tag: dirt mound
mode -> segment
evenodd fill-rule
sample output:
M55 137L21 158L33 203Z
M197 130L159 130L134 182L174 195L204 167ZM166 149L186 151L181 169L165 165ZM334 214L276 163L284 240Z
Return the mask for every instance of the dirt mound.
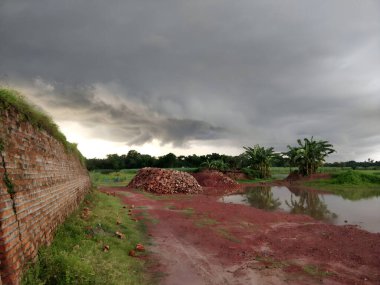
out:
M233 171L228 171L224 172L224 174L234 180L238 180L241 179L239 180L249 179L249 178L244 172L237 170Z
M226 188L237 187L238 183L229 177L225 175L221 172L214 170L205 170L203 171L198 173L194 173L192 174L201 186L210 187L217 187Z
M136 175L128 185L128 188L142 189L149 192L161 194L185 193L190 194L198 193L202 192L202 188L194 178L194 177L187 173L179 171L162 169L158 168L148 168L141 168Z

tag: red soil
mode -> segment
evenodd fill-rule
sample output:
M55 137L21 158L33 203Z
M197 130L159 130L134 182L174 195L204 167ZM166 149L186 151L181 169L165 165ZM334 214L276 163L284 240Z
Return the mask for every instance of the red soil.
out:
M238 183L226 175L225 175L221 172L214 170L204 170L204 171L193 173L192 174L201 186L208 187L229 188L238 187Z
M161 264L159 270L167 274L161 284L295 284L380 284L380 234L369 233L351 226L337 226L325 224L306 216L275 212L267 212L244 205L224 204L217 201L218 197L205 195L179 195L161 196L157 199L149 198L141 192L128 190L124 188L109 188L102 191L116 191L125 204L134 205L133 216L138 219L145 219L150 234L155 245L149 248Z

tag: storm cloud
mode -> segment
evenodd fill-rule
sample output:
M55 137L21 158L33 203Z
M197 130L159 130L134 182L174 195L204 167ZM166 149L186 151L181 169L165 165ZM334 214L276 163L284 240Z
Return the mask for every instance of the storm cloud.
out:
M49 0L21 1L2 0L0 6L0 79L2 83L23 90L32 101L44 108L58 121L76 121L86 128L92 137L103 137L133 146L156 140L184 148L193 146L192 141L203 144L240 148L244 145L263 144L281 150L301 137L313 136L331 141L338 151L336 159L380 159L380 6L378 1L300 1L152 0L83 0L53 1Z

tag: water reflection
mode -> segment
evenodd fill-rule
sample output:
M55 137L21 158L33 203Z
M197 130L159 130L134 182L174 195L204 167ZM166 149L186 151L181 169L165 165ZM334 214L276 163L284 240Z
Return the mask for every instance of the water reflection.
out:
M316 219L323 220L329 220L337 217L337 215L329 210L327 206L317 193L313 192L303 191L296 189L288 189L291 192L290 199L284 199L282 203L286 204L281 207L282 204L279 197L275 197L271 187L267 186L262 186L258 187L247 187L245 190L245 195L248 202L253 207L272 211L280 208L285 209L287 205L289 213L298 214L305 214L311 216Z
M278 209L281 204L280 200L278 198L274 198L271 189L272 188L267 186L264 186L260 187L247 187L245 193L248 203L252 206L256 208L270 210L274 210Z
M304 191L292 191L292 189L288 189L292 192L299 192L295 196L291 195L290 200L291 201L285 200L286 205L290 208L290 212L294 214L305 214L311 216L316 219L321 220L330 220L336 218L337 216L336 214L331 212L327 207L326 203L320 198L318 194L314 192Z
M380 232L380 197L373 197L366 199L351 201L333 194L310 192L305 189L293 188L290 189L283 186L274 186L272 187L246 187L246 194L235 194L222 197L220 201L226 203L233 203L249 205L257 208L269 210L279 210L297 214L306 214L318 219L326 221L333 224L340 225L351 224L360 226L362 228L372 232Z

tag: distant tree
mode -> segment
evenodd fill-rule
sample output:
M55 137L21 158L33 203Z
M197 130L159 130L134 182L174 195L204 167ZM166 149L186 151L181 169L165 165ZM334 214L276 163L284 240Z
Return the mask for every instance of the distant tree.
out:
M275 157L272 161L271 166L276 167L285 167L289 166L289 163L286 158L282 155L279 155Z
M253 147L244 147L245 151L246 150L245 154L247 155L249 163L249 167L257 171L261 179L262 178L267 178L271 177L271 173L270 168L271 162L274 158L278 156L274 151L273 147L268 148L262 147L260 145L256 145L252 148Z
M158 158L157 165L158 167L167 168L172 168L176 167L177 158L173 153L169 153L165 155Z
M130 169L139 168L141 167L141 155L138 151L134 150L130 150L126 156L125 157L125 164L126 168Z
M110 164L112 169L119 170L125 168L124 162L123 161L119 155L115 154L108 154L107 156L107 160L108 160Z
M156 158L151 156L147 154L142 154L139 161L140 163L138 167L135 168L150 167L156 164L157 163L157 159Z
M326 141L321 140L317 141L312 137L310 138L312 139L304 138L302 142L301 138L297 140L298 146L293 147L288 145L289 151L284 154L288 157L291 166L295 166L299 168L299 173L306 176L315 173L319 167L323 165L326 157L330 154L334 152L333 145Z

